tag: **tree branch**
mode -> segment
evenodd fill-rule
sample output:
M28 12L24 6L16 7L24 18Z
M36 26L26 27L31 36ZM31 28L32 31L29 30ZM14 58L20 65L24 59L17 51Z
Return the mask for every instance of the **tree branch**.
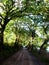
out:
M0 14L0 16L3 20L5 18Z

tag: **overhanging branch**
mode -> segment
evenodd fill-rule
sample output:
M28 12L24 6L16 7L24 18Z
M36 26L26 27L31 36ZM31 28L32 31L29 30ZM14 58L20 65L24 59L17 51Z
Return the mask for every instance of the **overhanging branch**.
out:
M0 16L3 20L5 18L0 14Z

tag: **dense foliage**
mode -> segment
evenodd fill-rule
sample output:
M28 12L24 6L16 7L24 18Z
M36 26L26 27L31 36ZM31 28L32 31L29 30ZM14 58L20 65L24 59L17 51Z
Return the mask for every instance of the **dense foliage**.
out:
M47 46L49 49L49 0L0 0L0 47L1 49L4 48L4 44L6 43L10 45L8 46L13 46L17 43L21 45L26 46L32 50L33 46L38 50L40 50L39 53L40 53L42 49L47 49Z

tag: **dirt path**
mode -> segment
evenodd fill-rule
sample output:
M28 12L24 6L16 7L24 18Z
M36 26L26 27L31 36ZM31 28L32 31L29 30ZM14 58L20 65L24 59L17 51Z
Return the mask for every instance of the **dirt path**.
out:
M2 65L43 65L33 56L31 56L27 50L28 49L23 48L25 49L23 49L17 53L16 53L5 61L4 61Z

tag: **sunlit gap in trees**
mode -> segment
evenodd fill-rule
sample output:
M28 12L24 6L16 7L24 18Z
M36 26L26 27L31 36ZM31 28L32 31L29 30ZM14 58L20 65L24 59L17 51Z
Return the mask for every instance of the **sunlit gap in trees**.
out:
M4 12L3 11L1 7L0 8L0 13ZM0 7L1 6L4 4L0 3Z
M20 21L18 21L18 26L16 26L16 23L14 23L14 27L16 28L16 27L20 28L18 27L19 25L22 29L23 28L28 31L29 31L29 29L27 25L28 24Z
M43 36L45 35L41 34L38 30L36 30L36 34L40 37L42 38L47 38Z
M25 29L25 30L29 30L28 26L25 24L24 23L21 27Z
M3 11L0 7L0 13L4 12Z
M49 0L43 0L45 3L49 2ZM35 0L37 1L37 2L42 0Z
M19 7L21 10L22 6L22 0L12 0L15 2L14 6L17 7Z
M46 51L49 52L49 46L47 46Z
M49 41L47 42L48 46L46 47L46 51L49 52Z

